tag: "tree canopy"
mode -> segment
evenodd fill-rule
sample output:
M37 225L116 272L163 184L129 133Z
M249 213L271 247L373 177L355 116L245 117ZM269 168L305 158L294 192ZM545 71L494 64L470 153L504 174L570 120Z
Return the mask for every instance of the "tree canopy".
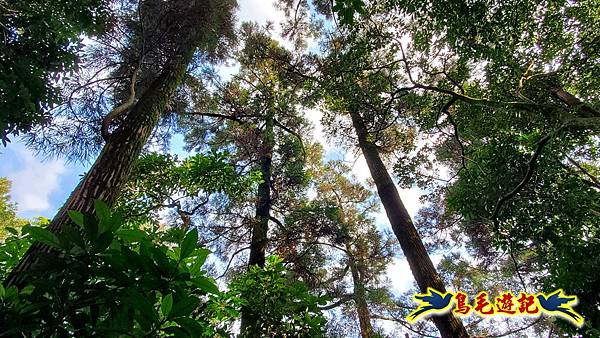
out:
M10 180L0 179L0 277L0 336L238 337L400 337L600 336L600 153L600 61L600 1L531 1L279 0L274 4L280 16L265 24L239 21L237 1L86 0L45 2L0 0L3 47L0 53L0 136L4 144L18 136L33 151L89 165L86 174L53 219L23 220L17 217L18 206L10 200ZM528 315L492 317L483 310L488 296L490 311ZM399 278L409 282L404 290L394 288Z

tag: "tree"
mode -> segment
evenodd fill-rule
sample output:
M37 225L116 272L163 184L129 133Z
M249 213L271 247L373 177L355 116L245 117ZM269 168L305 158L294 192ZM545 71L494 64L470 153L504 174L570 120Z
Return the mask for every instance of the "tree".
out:
M11 230L9 228L13 228L13 231L18 229L27 223L27 220L20 218L16 216L17 207L16 203L11 202L10 193L11 186L11 182L6 178L0 178L0 240L3 240L8 234Z
M253 208L254 217L242 216L248 208L247 201L230 201L226 207L235 219L229 219L229 223L239 223L241 217L250 223L251 232L249 244L250 256L248 264L263 266L268 245L269 222L278 222L273 210L275 206L285 211L292 197L306 182L303 171L304 161L304 148L300 134L308 130L306 121L301 117L297 107L304 100L300 91L303 79L289 72L283 67L289 62L295 63L294 55L280 46L269 37L268 33L250 25L243 25L242 30L245 43L237 58L241 64L240 72L227 84L217 83L216 104L210 104L192 113L195 117L191 122L187 140L190 147L201 150L205 147L215 150L230 149L237 166L260 173L261 181L258 186Z
M420 289L424 292L429 287L445 292L444 284L429 257L421 239L399 195L395 184L380 155L380 149L385 149L386 141L393 140L396 134L385 132L395 125L399 117L398 111L402 112L402 105L398 99L403 92L395 90L399 75L392 67L398 63L386 58L396 53L392 50L386 55L371 53L372 48L383 48L387 42L383 39L371 39L377 29L377 24L369 28L367 20L365 26L358 26L349 32L341 34L329 42L330 52L322 68L322 77L328 77L319 83L321 91L325 93L325 102L330 113L329 124L339 123L342 127L349 128L335 114L344 115L350 118L358 140L358 145L364 156L377 189L378 193L394 232L408 261ZM432 319L444 337L466 337L467 332L459 320L450 314L443 316L437 316ZM406 119L410 121L410 116L407 111ZM385 67L390 61L392 66Z
M227 149L232 150L232 157L237 160L237 166L260 173L260 181L254 200L234 199L226 200L223 206L225 226L220 222L214 227L216 238L224 238L224 246L234 249L224 250L227 255L232 251L230 262L242 251L249 250L248 266L264 266L268 248L272 245L269 238L270 224L281 225L280 221L274 211L276 206L279 214L290 208L291 201L307 182L303 172L304 160L304 148L300 134L307 129L307 124L301 116L297 106L303 103L301 89L303 78L286 70L287 63L295 63L294 54L278 45L266 32L254 26L245 23L242 27L243 48L237 55L241 65L239 73L227 84L216 83L218 101L214 106L210 104L197 111L187 114L197 116L190 122L191 130L187 137L188 144L200 150L207 145L214 150ZM246 312L242 312L242 333L250 323ZM210 121L214 119L228 122L214 125ZM232 228L246 231L230 232ZM254 216L248 215L252 209ZM240 248L243 243L249 245Z
M376 228L372 216L377 207L373 194L349 175L350 168L339 161L330 161L325 164L318 163L310 171L316 194L315 198L306 202L286 217L286 228L277 232L277 237L282 238L288 245L281 250L286 260L294 264L294 268L298 275L310 282L310 286L317 291L323 292L332 299L331 304L323 307L330 310L346 303L348 310L341 312L351 311L358 320L361 337L375 337L376 331L373 326L370 308L382 298L389 298L383 276L393 254L394 244L391 238ZM318 156L319 163L322 157Z
M488 256L505 253L504 259L495 261L500 266L509 261L522 285L537 281L539 287L553 289L568 286L570 292L581 294L581 308L589 322L588 330L595 326L598 300L587 292L597 293L579 273L596 265L595 259L583 259L578 253L591 257L598 248L586 239L595 232L596 216L589 201L597 198L597 160L594 150L597 146L598 114L597 78L591 75L598 71L597 31L598 16L591 14L598 5L593 2L570 3L563 1L547 3L532 1L517 3L493 1L463 2L435 2L382 1L373 3L360 16L364 18L376 12L386 16L387 26L374 30L372 39L388 39L389 43L373 53L383 53L387 48L398 51L389 64L403 64L407 78L395 87L409 99L407 103L422 110L416 121L422 131L439 138L429 150L435 150L438 160L450 167L450 184L440 187L431 197L444 224L460 224L446 229L455 234L466 233L479 252ZM417 157L406 156L396 163L396 172L407 184L432 182L431 161L426 157L427 147ZM357 4L344 8L354 14ZM408 36L404 42L392 37ZM412 173L402 169L408 166L415 169ZM553 271L543 278L540 272Z
M154 23L156 28L149 38L154 39L152 46L161 55L159 72L146 79L148 83L119 125L111 134L94 164L48 227L53 232L60 231L64 223L68 221L67 210L75 210L81 212L90 212L95 198L105 200L109 205L114 202L127 179L133 163L141 151L163 112L167 103L180 84L198 48L205 52L217 49L228 39L231 27L232 13L235 3L206 1L195 3L176 1L168 4L151 2L145 5L140 4L140 11L148 11L147 16L157 15L165 19ZM36 243L28 252L7 281L7 285L17 284L24 279L24 274L36 260L36 253L47 252L48 248ZM135 44L138 40L133 40L134 51L143 52ZM137 77L131 76L132 84ZM206 22L206 27L197 23Z
M281 259L276 256L269 256L266 260L264 266L252 265L247 272L235 278L230 284L230 293L238 294L246 301L241 308L246 315L247 323L239 337L279 337L283 336L306 337L324 337L324 328L326 321L318 305L324 301L319 297L312 295L304 283L294 280L294 276L286 271Z
M451 168L451 182L442 191L446 205L438 208L448 211L447 217L460 217L456 231L467 233L480 251L489 255L505 253L523 288L532 283L543 289L567 288L568 292L580 295L580 309L589 325L581 331L591 333L598 322L595 280L584 273L598 264L594 254L599 248L587 238L597 232L597 208L592 201L598 198L597 169L597 133L600 114L596 78L600 56L593 46L599 37L594 28L598 23L598 16L591 14L596 5L591 2L572 3L561 1L543 4L536 1L514 4L507 2L448 3L444 2L413 3L393 1L396 8L410 20L411 24L397 30L395 34L411 34L411 45L397 43L409 80L405 89L423 91L420 99L431 113L420 118L419 127L442 136L436 155ZM446 20L453 13L462 19ZM435 43L431 43L432 36L439 36ZM425 167L429 161L422 161L420 168ZM471 22L476 17L485 19Z
M3 46L0 52L0 103L0 109L4 112L0 118L0 138L5 146L10 134L17 135L30 130L33 125L45 122L49 119L49 112L59 101L59 84L69 72L74 71L79 63L78 54L82 47L80 39L81 34L101 34L109 19L109 1L99 0L80 0L76 1L54 1L50 3L43 1L0 1L0 24L2 28Z

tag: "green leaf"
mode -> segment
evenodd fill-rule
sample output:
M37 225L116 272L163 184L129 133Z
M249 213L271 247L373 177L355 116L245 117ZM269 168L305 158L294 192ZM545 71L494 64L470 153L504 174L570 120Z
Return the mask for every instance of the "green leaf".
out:
M170 313L170 318L175 318L189 315L193 311L198 307L199 303L199 299L189 296L191 297L187 297L176 303L174 305Z
M149 238L146 232L142 230L138 229L122 229L116 232L117 236L125 241L130 243L137 242L145 241L149 240Z
M196 249L198 238L198 234L197 229L193 229L186 235L181 245L180 250L180 259L183 259L187 257Z
M143 297L140 293L134 293L131 298L132 304L140 313L144 318L152 322L158 322L158 315L154 307L147 298Z
M96 220L93 216L86 214L83 215L84 219L83 224L87 238L91 241L95 240L97 238L98 234L98 224Z
M195 285L202 290L208 293L214 294L218 294L220 292L214 281L208 278L204 277L200 277L193 280L194 285Z
M167 296L163 297L161 304L160 310L164 317L168 317L169 314L172 308L173 303L173 299L172 294L168 294Z
M71 243L84 250L86 249L85 242L81 232L72 226L65 226L61 232L58 236L61 241L64 247L68 247L66 244Z
M111 244L113 240L113 233L109 232L104 232L95 240L94 244L94 248L96 252L101 252L107 249Z
M114 212L111 217L110 222L110 226L109 230L113 232L117 231L123 224L123 216L121 212Z
M168 258L165 253L158 248L154 247L152 247L148 250L150 250L152 257L154 261L161 271L165 274L169 274L173 271L173 267L170 260Z
M30 284L21 289L19 292L20 295L27 296L32 294L35 288L35 286Z
M100 221L109 220L111 216L111 212L110 209L107 204L100 200L95 199L97 200L94 200L94 205L96 213L96 215Z
M19 232L15 229L11 227L6 227L6 230L11 234L15 236L18 236L19 234Z
M208 256L211 252L211 251L205 248L199 248L195 250L196 256L196 258L194 262L198 267L199 268L204 265L205 262Z
M18 294L18 289L17 287L13 285L5 289L4 294L4 299L9 299L16 298L16 297Z
M169 337L191 337L185 331L178 327L174 326L163 328L162 331L169 334Z
M225 311L230 317L235 318L239 317L240 316L240 312L233 308L225 307L227 308L224 308Z
M69 216L72 221L76 224L82 227L84 226L84 215L81 213L77 211L73 210L69 210L68 213Z
M183 317L175 320L176 324L177 323L188 332L191 337L199 337L203 336L204 328L203 326L199 324L196 320L187 317Z
M32 236L33 239L48 245L58 248L60 248L60 242L57 236L50 231L46 229L38 227L33 226L27 229L28 233Z

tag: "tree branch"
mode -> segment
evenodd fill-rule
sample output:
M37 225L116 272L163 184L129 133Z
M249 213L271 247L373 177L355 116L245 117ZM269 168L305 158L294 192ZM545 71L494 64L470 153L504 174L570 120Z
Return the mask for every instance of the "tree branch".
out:
M273 121L275 125L292 135L296 137L299 141L302 149L303 155L305 157L306 157L306 153L302 138L299 134L289 128L281 123L276 119L274 117Z
M227 273L230 266L235 256L245 250L251 249L250 248L249 246L240 249L233 253L226 267L224 272L218 277L215 279L219 279L225 276L226 272Z
M502 206L505 202L519 193L530 180L533 175L535 168L537 160L541 154L544 147L557 132L563 128L561 127L556 130L546 135L539 141L533 154L528 162L528 169L525 175L518 185L510 192L498 200L495 207L493 212L491 218L494 224L494 230L498 232L499 224L497 219L499 213Z
M377 319L391 321L395 322L414 333L418 334L419 336L431 338L437 338L437 336L433 336L423 332L414 329L404 320L403 319L392 316L385 316L377 314L372 314L371 317L375 319Z
M577 162L573 159L567 155L566 157L568 161L572 164L581 172L590 179L593 186L600 189L600 182L597 177L593 175L588 171L584 168Z
M498 335L492 335L488 337L492 338L496 338L508 336L527 329L533 326L539 322L540 322L543 317L540 317L538 318L527 325L513 330L508 331Z
M116 107L110 112L105 117L102 122L101 131L101 135L105 142L108 142L110 136L109 131L109 126L112 121L134 105L136 93L135 92L135 88L137 76L139 70L139 66L135 69L131 78L130 89L130 94L127 100L122 104Z
M323 306L318 308L321 310L329 310L337 307L354 299L354 295L352 294L345 294L347 295L342 295L339 300L335 302L328 305Z

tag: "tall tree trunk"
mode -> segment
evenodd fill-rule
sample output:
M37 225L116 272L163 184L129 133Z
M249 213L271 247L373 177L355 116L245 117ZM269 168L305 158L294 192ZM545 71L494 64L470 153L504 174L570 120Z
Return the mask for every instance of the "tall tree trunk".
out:
M370 338L374 337L374 331L372 326L370 313L366 299L366 294L365 287L363 282L361 270L352 256L349 254L349 264L353 281L354 290L353 294L353 298L355 302L356 310L359 321L360 331L362 338ZM346 245L347 252L351 254L350 246Z
M260 151L260 169L262 180L258 187L258 193L256 207L256 214L252 231L252 236L250 246L250 254L248 264L249 267L254 266L264 267L265 263L265 254L268 241L268 226L270 218L271 202L271 187L272 155L275 144L274 135L274 119L272 115L266 117L265 129L262 133L262 143ZM248 311L242 311L241 325L240 332L244 333L248 327L254 324L252 319L249 315Z
M427 288L431 287L442 292L446 292L443 282L429 257L421 239L400 197L397 189L382 160L375 144L369 140L368 131L362 118L358 112L350 112L352 122L358 138L359 144L377 188L378 194L386 212L388 219L406 257L414 277L422 292L426 292ZM432 318L442 337L454 338L469 337L461 321L451 314L441 316L433 316Z
M274 147L274 120L272 116L268 116L265 124L265 128L262 134L262 145L260 151L260 169L262 180L258 187L258 197L256 205L256 213L255 222L252 231L252 236L250 246L250 254L248 266L256 265L263 267L265 263L265 255L267 243L268 225L270 218L271 202L271 182L272 160L272 155Z
M178 51L174 53L170 61L132 108L125 119L110 137L92 167L70 196L59 212L49 225L48 229L54 232L58 232L69 222L68 211L74 210L84 213L89 213L93 211L94 200L98 199L112 205L126 182L133 164L139 155L154 128L157 124L166 104L170 99L181 82L184 76L188 65L191 61L195 50L200 28L196 23L195 28L190 28L182 42ZM36 241L29 249L16 267L12 270L4 284L21 286L27 277L26 273L35 262L40 255L51 253L51 248Z

